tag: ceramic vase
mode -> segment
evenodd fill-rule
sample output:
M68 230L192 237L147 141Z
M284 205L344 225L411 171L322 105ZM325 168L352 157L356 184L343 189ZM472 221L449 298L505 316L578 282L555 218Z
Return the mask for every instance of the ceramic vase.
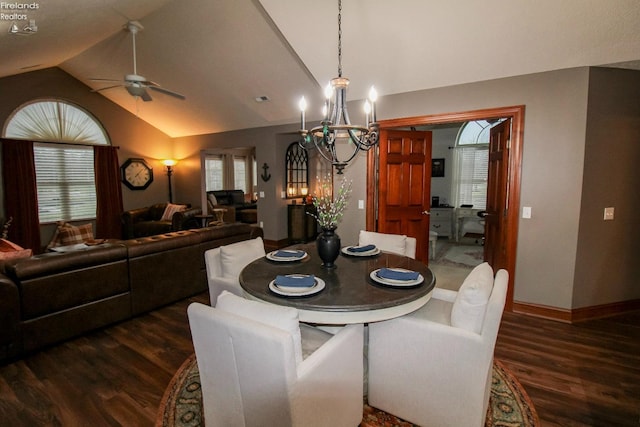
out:
M316 240L318 254L322 261L322 266L326 268L335 268L335 261L339 255L341 244L340 237L335 232L335 227L331 228L322 228L322 231Z

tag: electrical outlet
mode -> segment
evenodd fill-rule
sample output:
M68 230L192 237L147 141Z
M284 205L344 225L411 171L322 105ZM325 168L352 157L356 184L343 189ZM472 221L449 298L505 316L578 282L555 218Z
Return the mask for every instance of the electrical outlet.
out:
M532 214L531 207L525 206L524 208L523 206L522 217L522 218L526 219L530 219Z
M608 207L604 209L604 218L603 218L605 221L614 219L614 207Z

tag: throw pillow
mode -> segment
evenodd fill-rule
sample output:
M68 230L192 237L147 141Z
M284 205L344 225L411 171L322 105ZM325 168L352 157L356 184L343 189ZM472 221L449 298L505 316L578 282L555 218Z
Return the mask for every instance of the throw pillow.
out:
M485 315L487 304L493 288L494 279L493 270L489 264L484 262L473 269L465 279L457 294L451 310L451 325L460 328L468 330L476 333L480 333Z
M407 235L402 235L386 234L361 230L359 236L359 246L373 244L381 250L384 251L391 252L402 255L406 255L406 243Z
M233 294L227 291L224 291L218 296L215 308L261 323L280 329L290 334L293 340L295 358L297 363L302 362L302 350L301 335L298 317L298 312L295 308L273 305L255 301L248 300Z
M60 246L65 246L82 243L88 240L93 240L94 238L91 223L75 226L65 222L59 222L57 228L51 241L47 246L47 249Z
M0 239L0 260L7 260L14 259L32 257L32 249L24 249L18 245L5 239Z
M161 221L171 221L173 216L176 212L181 212L187 209L187 205L180 205L168 203L161 218Z
M258 238L243 241L220 247L221 264L223 277L238 278L243 268L250 263L259 258L265 256L264 244L261 237L256 237Z

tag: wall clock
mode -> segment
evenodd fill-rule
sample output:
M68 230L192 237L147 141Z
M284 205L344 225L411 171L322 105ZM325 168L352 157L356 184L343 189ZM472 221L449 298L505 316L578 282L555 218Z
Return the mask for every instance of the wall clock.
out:
M148 165L144 159L140 158L130 158L124 162L121 167L121 180L126 186L132 190L145 190L153 181L153 169Z

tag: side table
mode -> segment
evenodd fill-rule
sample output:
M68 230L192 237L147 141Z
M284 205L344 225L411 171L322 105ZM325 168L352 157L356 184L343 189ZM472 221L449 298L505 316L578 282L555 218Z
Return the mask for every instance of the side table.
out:
M214 219L214 215L202 214L198 214L200 215L194 215L194 217L200 220L201 226L203 228L207 226L210 220Z

